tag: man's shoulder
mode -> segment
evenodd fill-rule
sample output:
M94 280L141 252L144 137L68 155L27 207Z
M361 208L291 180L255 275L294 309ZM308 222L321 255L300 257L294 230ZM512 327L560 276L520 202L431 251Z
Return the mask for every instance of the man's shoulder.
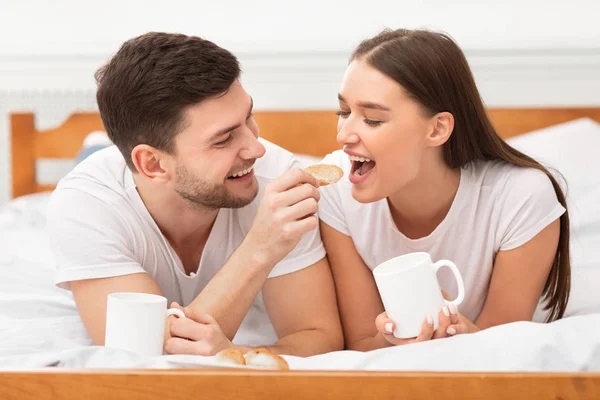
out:
M60 197L64 199L73 196L79 198L83 198L92 197L109 204L115 200L123 197L127 188L127 167L121 154L115 146L112 146L96 152L88 157L77 165L64 177L59 181L52 197Z

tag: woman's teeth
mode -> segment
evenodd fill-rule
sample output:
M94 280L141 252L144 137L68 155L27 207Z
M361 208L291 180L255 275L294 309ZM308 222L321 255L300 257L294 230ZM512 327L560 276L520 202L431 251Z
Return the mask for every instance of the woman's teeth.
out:
M354 156L349 156L350 161L366 162L370 162L371 160L367 158L360 157Z

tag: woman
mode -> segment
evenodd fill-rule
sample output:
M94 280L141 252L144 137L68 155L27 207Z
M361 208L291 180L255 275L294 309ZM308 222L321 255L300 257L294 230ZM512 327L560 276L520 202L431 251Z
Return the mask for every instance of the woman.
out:
M554 177L538 162L512 148L498 136L488 118L464 54L449 36L422 30L386 30L373 38L363 41L353 53L339 92L338 141L344 148L327 156L323 163L338 164L346 173L339 183L321 189L320 213L322 234L335 279L347 349L366 350L471 332L514 321L531 319L542 294L547 302L548 321L563 317L570 288L569 239L569 220L564 195ZM440 309L438 327L434 332L431 315L424 319L419 336L410 340L393 337L394 322L387 318L372 273L377 265L396 256L417 251L429 252L433 260L449 259L456 263L464 280L466 297L460 306ZM451 296L457 294L454 278L439 271L440 284Z

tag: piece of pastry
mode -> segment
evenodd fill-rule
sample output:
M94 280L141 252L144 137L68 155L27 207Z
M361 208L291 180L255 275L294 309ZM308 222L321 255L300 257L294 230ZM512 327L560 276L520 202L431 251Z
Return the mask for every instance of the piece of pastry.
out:
M263 348L247 351L244 355L247 366L257 367L261 368L270 369L285 370L289 370L289 366L286 360L280 356L271 352Z
M246 365L244 354L242 351L236 348L227 348L217 353L215 357L215 362L220 365Z
M319 182L320 186L324 186L335 183L341 179L343 175L343 170L337 166L333 165L325 164L317 164L306 167L305 170L316 178Z

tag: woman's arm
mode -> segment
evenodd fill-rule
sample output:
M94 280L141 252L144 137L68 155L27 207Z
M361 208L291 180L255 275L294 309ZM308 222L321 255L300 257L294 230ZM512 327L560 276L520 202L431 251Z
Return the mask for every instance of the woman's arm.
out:
M538 303L555 258L558 246L560 231L560 221L557 219L546 227L531 240L519 247L506 251L501 251L497 254L487 297L483 309L475 323L478 328L483 329L493 326L516 321L530 321Z
M351 238L339 232L321 221L321 233L333 275L337 294L339 310L343 329L346 348L354 350L365 351L391 346L376 329L375 320L384 310L371 270L367 267L357 251Z

